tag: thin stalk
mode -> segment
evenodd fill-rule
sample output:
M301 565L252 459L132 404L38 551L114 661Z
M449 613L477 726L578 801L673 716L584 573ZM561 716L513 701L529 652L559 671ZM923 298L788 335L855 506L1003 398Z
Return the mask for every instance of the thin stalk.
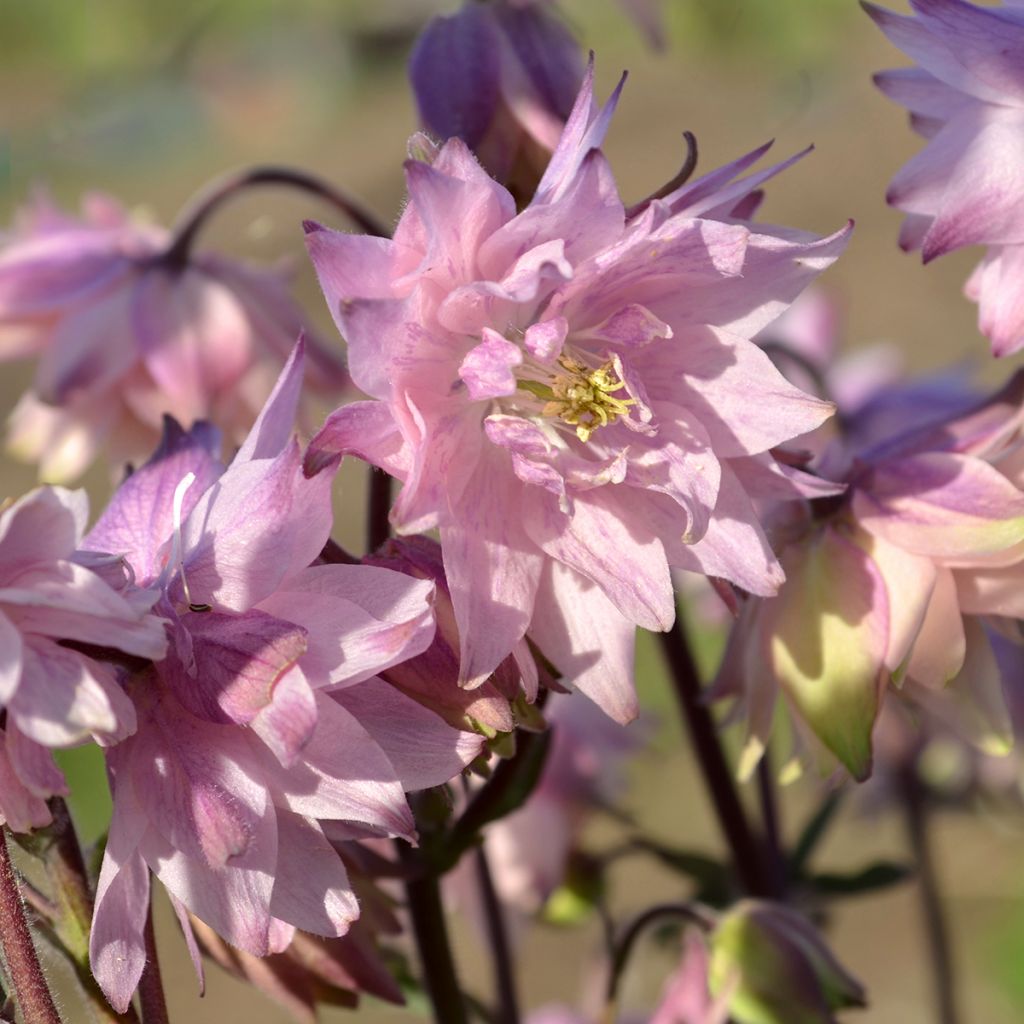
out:
M620 983L634 947L641 934L652 924L664 918L678 918L698 926L705 933L714 927L714 919L696 903L671 903L653 906L640 914L629 923L614 944L606 991L606 1002L603 1017L603 1024L615 1024Z
M211 215L225 202L239 193L254 186L279 185L290 187L313 195L338 209L368 234L389 238L390 231L377 217L357 200L325 181L302 170L279 166L259 166L238 172L232 172L210 184L183 210L172 233L172 239L159 261L167 265L180 267L186 264L196 237Z
M386 542L390 534L390 523L389 518L392 496L392 477L384 471L371 466L369 470L367 519L366 526L366 540L368 553L373 553Z
M432 1006L436 1024L467 1024L467 1013L457 976L440 895L439 881L436 875L430 873L410 878L405 887L408 908L420 960L423 982ZM414 849L403 840L396 840L400 858L411 871L420 867L419 859Z
M152 902L151 901L144 929L144 940L146 955L146 965L140 978L138 990L142 1024L169 1024L169 1018L164 991L153 922Z
M784 896L788 885L786 857L782 839L775 780L770 748L764 751L756 771L757 784L766 853L773 877L772 882L775 892L780 898Z
M659 635L679 705L701 768L706 788L720 826L729 846L737 877L749 895L773 898L778 894L763 854L761 844L751 829L730 769L721 746L716 725L702 697L702 690L696 666L689 647L681 617L677 615L675 627L670 631Z
M25 914L24 905L11 859L6 826L0 838L0 940L15 1000L22 1017L33 1024L61 1024L61 1018L56 1008L38 957Z
M904 816L908 838L917 869L918 888L931 964L935 1007L939 1024L959 1024L956 993L955 968L948 926L929 837L927 795L915 771L913 763L909 763L901 772L901 782Z
M483 906L485 923L489 941L498 1006L494 1017L496 1024L519 1024L520 1015L513 960L502 906L494 885L485 849L482 845L477 848L474 855L477 883Z

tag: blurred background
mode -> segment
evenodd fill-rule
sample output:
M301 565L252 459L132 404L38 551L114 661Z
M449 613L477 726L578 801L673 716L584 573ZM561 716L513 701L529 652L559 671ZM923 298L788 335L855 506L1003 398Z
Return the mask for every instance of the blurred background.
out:
M0 223L6 225L34 185L45 184L60 203L73 208L84 190L106 191L164 224L211 177L231 168L267 162L304 166L358 194L388 222L396 220L402 201L401 161L416 119L403 68L412 40L427 17L457 4L440 0L179 0L168 2L35 0L32 4L0 1ZM901 112L872 89L871 72L903 62L852 0L664 0L668 46L654 53L615 0L565 0L566 18L596 55L600 93L607 94L624 67L631 75L606 147L626 201L645 196L674 174L682 158L681 131L695 132L705 171L773 138L778 159L814 143L816 151L770 185L761 219L827 234L852 217L857 225L849 251L823 281L843 309L849 346L887 339L898 343L916 370L972 359L985 379L996 382L1013 367L992 364L961 288L975 257L959 252L927 268L895 247L899 215L884 205L885 182L918 145ZM1024 817L1006 801L974 799L942 811L935 822L938 868L949 902L965 1020L1004 1024L1024 1020ZM867 1024L923 1024L933 1017L914 886L906 883L876 894L831 905L828 934L839 957L867 984L872 1008L851 1017ZM713 853L721 846L650 637L643 638L638 674L653 740L631 765L622 804L637 828L677 847ZM302 250L300 220L310 216L343 227L331 210L270 189L252 193L221 212L204 235L204 243L258 261L293 260L297 293L327 338L335 337ZM594 981L600 966L599 926L592 916L572 928L539 923L520 935L519 960L525 1004L573 1003ZM162 904L160 942L173 1020L270 1023L289 1019L261 997L210 966L206 996L200 1000L179 934ZM835 872L907 856L901 819L887 808L876 791L849 794L815 867ZM648 859L629 858L613 869L608 904L620 916L680 895L680 878ZM64 759L74 787L73 808L89 839L102 829L105 782L92 759L73 752ZM673 962L673 952L653 941L643 944L626 981L625 1006L649 1006ZM344 472L339 501L338 539L359 550L363 473L351 465ZM457 955L468 988L487 996L488 968L481 942L469 925L456 927ZM821 793L809 780L787 788L782 801L782 828L791 842ZM33 471L4 457L0 464L0 496L21 494L34 484ZM0 373L0 410L6 415L29 377L29 369L4 364ZM358 1019L381 1024L421 1020L422 1006L396 1011L367 1000ZM594 849L611 848L626 827L619 818L598 816L587 835ZM702 658L710 674L720 637L703 625L698 630ZM101 469L85 479L97 510L110 488ZM937 755L942 771L954 779L963 766ZM1016 794L1016 765L1007 765L1008 790ZM343 1011L326 1010L323 1021L351 1020Z

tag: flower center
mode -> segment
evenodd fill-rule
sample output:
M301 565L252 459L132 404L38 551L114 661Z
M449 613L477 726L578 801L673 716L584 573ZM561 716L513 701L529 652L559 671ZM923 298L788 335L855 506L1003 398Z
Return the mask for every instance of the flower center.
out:
M616 393L624 390L625 386L610 360L594 369L571 357L562 354L557 361L564 372L556 374L548 384L532 380L518 380L518 387L545 401L541 414L547 417L556 417L563 422L573 426L579 439L586 443L596 429L616 422L620 416L625 416L635 399L627 397L616 397Z

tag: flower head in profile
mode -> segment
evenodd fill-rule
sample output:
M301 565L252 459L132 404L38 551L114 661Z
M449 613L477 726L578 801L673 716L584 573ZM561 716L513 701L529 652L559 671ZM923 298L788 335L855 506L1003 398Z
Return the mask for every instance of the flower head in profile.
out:
M104 660L104 652L150 659L162 657L167 646L162 622L148 611L152 600L137 600L103 578L108 574L77 553L89 512L85 492L43 487L7 506L0 515L0 708L3 714L0 742L0 822L19 832L50 823L46 797L67 792L63 776L52 760L51 749L74 746L91 738L107 746L135 730L135 710L120 688L115 668ZM108 566L114 578L119 567Z
M156 445L165 413L187 425L202 418L211 421L239 442L254 420L302 326L303 316L290 297L281 273L252 268L210 253L175 261L166 255L172 239L166 231L135 220L108 197L87 198L81 220L63 214L42 198L22 216L17 230L0 246L0 359L36 358L34 385L20 400L9 420L9 449L21 459L38 463L42 479L59 483L76 477L102 452L113 462L143 458ZM309 342L312 369L308 386L334 397L346 379L340 361L326 349Z
M810 505L783 525L787 544L781 556L788 578L776 598L747 602L732 635L719 680L720 689L741 696L749 736L744 771L750 771L766 745L779 695L793 711L796 727L813 749L825 748L859 780L869 775L872 765L872 734L882 701L897 685L899 695L959 723L959 728L989 752L1004 752L1013 741L991 629L1012 634L1024 611L1020 598L1024 555L1024 475L1021 458L1024 417L1024 377L1017 374L1005 388L952 419L934 420L878 443L823 460L846 486L845 494Z
M435 16L425 27L410 57L409 72L423 127L437 139L461 138L493 176L515 189L525 187L528 194L536 184L558 142L583 78L584 63L578 43L548 3L499 0L488 4L467 1L456 14Z
M159 453L124 482L87 539L89 548L122 555L169 623L168 656L129 678L125 688L138 716L137 732L107 752L115 808L98 887L91 941L92 968L115 1008L127 1007L145 961L143 934L151 871L161 880L181 914L188 910L232 945L256 957L284 950L298 929L318 935L341 936L359 913L356 899L333 841L368 835L415 837L405 791L444 783L479 753L481 739L453 728L378 678L377 673L427 648L433 636L432 583L373 566L315 564L330 534L332 465L307 477L292 429L302 380L303 347L300 342L240 451L225 470L213 455L211 431L202 423L186 433L170 422Z
M401 478L404 485L390 516L400 534L438 528L459 637L462 683L472 686L487 678L530 629L530 636L561 673L621 722L637 713L631 677L635 626L667 630L675 617L670 565L722 578L753 593L773 594L783 574L758 522L752 499L763 492L798 494L800 483L769 454L774 447L821 424L833 407L790 386L751 339L844 248L847 232L823 239L784 230L754 229L736 221L759 184L779 168L735 180L765 149L627 212L599 147L616 102L596 108L592 68L537 192L522 213L457 138L446 143L431 163L411 159L406 165L409 199L393 240L343 234L308 225L307 242L331 310L348 343L351 376L371 398L334 412L309 448L308 471L340 452L354 452Z
M966 286L968 296L979 303L979 325L999 357L1024 347L1024 246L1024 180L1021 172L1024 131L1024 8L1015 0L993 8L956 0L911 0L912 16L903 16L865 2L865 8L892 43L917 62L915 67L881 72L874 79L888 97L910 110L912 127L927 140L927 146L895 175L888 190L888 201L906 214L899 241L904 249L921 249L925 262L965 246L987 245L987 253Z

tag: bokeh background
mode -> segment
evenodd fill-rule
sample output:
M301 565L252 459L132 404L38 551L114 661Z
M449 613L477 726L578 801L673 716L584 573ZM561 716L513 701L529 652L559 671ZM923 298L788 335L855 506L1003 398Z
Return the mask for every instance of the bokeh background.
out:
M74 206L83 190L105 190L165 223L198 187L224 170L265 161L305 166L357 193L389 221L400 212L405 141L416 120L404 77L404 61L418 26L452 0L45 0L0 0L0 219L5 225L33 186L43 182L60 202ZM849 251L824 281L843 307L850 346L886 339L900 343L915 370L975 359L982 376L996 381L1013 367L989 365L972 306L959 293L974 257L957 253L926 269L895 247L899 216L883 204L886 180L917 147L900 112L871 88L871 71L902 62L852 0L664 0L669 45L655 54L613 0L565 0L566 17L596 54L602 94L626 67L631 75L606 146L625 198L640 198L673 175L682 155L681 130L696 132L705 171L773 137L780 157L816 143L816 151L771 185L761 219L825 233L853 218L857 225ZM1011 1024L1024 1017L1024 817L1010 807L975 803L939 813L934 840L951 916L965 1021ZM829 933L837 953L868 985L872 1008L852 1018L867 1024L925 1024L933 1019L914 886L910 883L834 906ZM641 642L638 675L653 739L631 767L622 803L637 826L676 846L714 852L720 843L650 637ZM334 336L301 248L300 220L308 215L341 226L333 213L302 198L268 190L252 193L218 215L203 241L257 261L293 260L297 293L327 337ZM539 924L520 936L519 957L525 1004L572 1002L594 982L600 943L596 920L571 929ZM277 1008L212 967L200 1000L179 937L162 904L160 941L173 1018L194 1024L287 1021ZM837 825L821 851L817 866L832 871L907 857L901 819L864 794L849 794ZM614 868L609 898L613 912L624 915L657 900L678 898L681 879L648 860L632 858ZM74 787L73 808L88 838L102 829L105 784L94 760L73 752L64 759ZM648 1006L672 963L672 951L652 941L642 945L626 983L626 1005ZM338 537L359 549L363 474L349 466L339 491ZM469 989L486 996L489 971L481 944L471 927L456 928L459 965ZM791 840L820 794L814 782L801 782L783 794L782 825ZM21 494L34 483L33 471L4 457L0 463L0 496ZM28 378L27 367L0 366L0 411L7 413ZM392 1010L367 1001L358 1019L383 1024L420 1020L423 1009ZM608 816L595 819L588 840L598 849L614 845L625 826ZM110 489L102 469L85 479L97 509ZM699 631L701 656L710 672L718 640L711 631ZM353 1019L330 1009L324 1021Z

